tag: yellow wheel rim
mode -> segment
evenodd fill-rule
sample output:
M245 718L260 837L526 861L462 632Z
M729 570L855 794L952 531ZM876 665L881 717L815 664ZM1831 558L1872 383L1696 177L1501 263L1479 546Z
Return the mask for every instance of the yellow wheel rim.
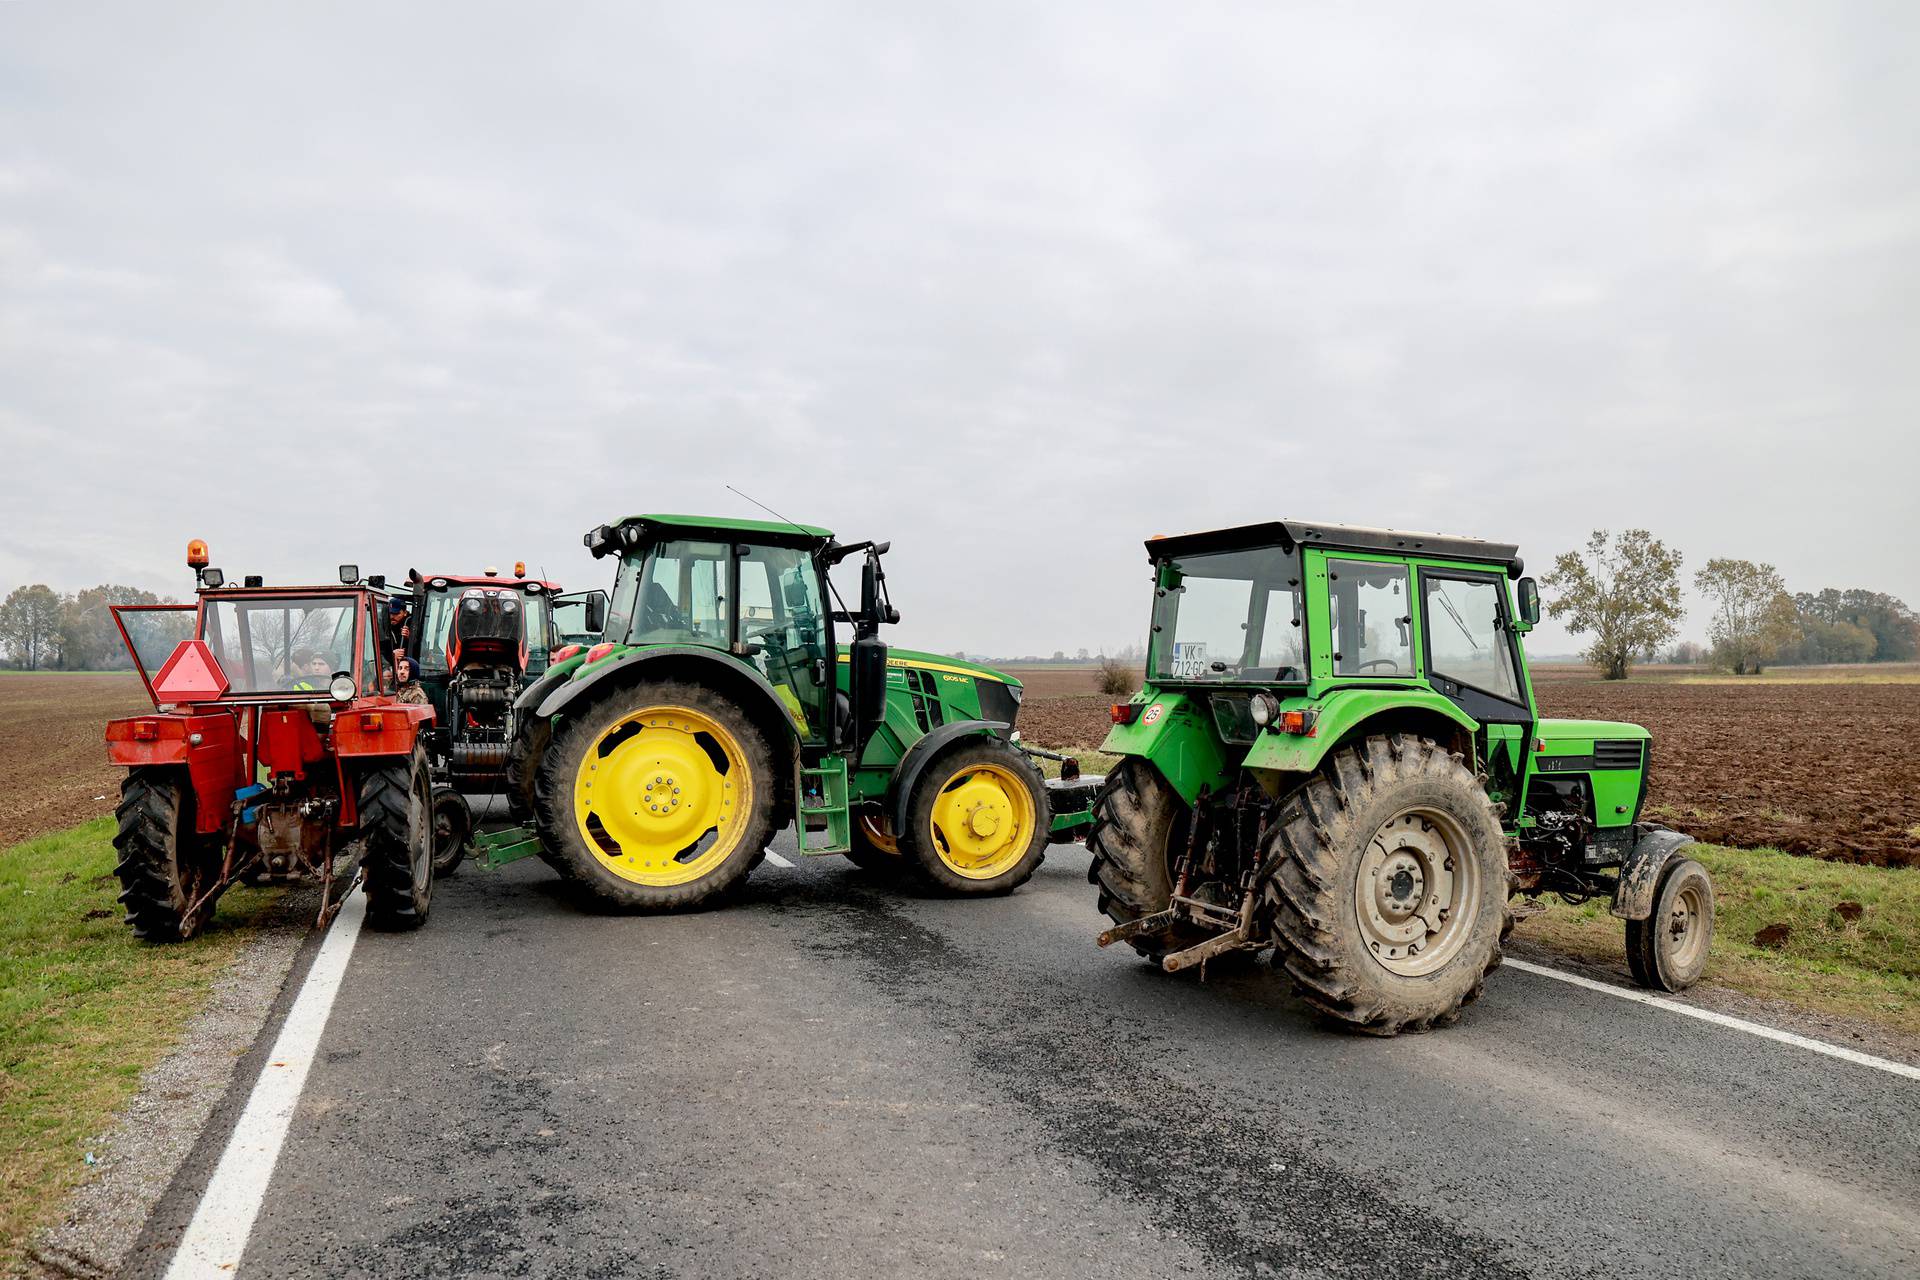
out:
M959 876L983 880L995 878L1017 865L1027 851L1036 823L1035 805L1024 781L1010 768L993 764L970 765L952 775L933 802L929 833L933 847L942 862Z
M864 810L857 817L859 829L868 843L882 852L895 855L899 853L898 840L892 833L890 824L883 818Z
M746 758L736 739L721 725L698 710L664 704L634 711L603 730L588 748L579 764L574 791L575 818L588 850L614 875L645 886L676 886L693 882L720 866L737 847L745 829L754 784Z

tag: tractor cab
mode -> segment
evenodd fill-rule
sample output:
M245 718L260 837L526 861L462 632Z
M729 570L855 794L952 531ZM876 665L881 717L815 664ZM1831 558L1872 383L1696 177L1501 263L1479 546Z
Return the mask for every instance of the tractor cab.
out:
M899 620L887 595L881 559L889 544L868 542L843 545L828 530L811 526L709 517L647 515L594 529L583 540L596 557L618 554L620 560L601 643L587 655L591 663L618 649L680 647L712 650L748 664L774 693L804 742L822 748L864 743L879 723L886 690L888 648L879 637L880 624ZM859 609L835 608L830 569L854 555L864 555ZM843 653L834 624L852 627Z

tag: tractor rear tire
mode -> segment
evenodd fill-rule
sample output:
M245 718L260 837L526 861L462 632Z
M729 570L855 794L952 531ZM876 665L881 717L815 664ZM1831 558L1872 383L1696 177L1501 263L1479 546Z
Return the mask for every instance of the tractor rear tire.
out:
M661 912L699 907L736 887L763 859L773 836L777 788L773 753L759 727L737 703L707 687L656 679L618 688L567 714L538 758L533 799L535 825L547 859L563 876L618 911ZM696 818L713 820L700 831L686 824Z
M1108 776L1093 804L1094 821L1085 842L1092 856L1087 879L1099 888L1098 906L1117 926L1167 909L1172 893L1172 870L1185 841L1191 816L1189 807L1154 765L1135 758L1126 758ZM1171 931L1130 939L1135 951L1156 966L1168 954L1207 940L1209 932L1184 924Z
M1302 997L1329 1021L1350 1030L1384 1036L1450 1024L1484 989L1485 976L1499 966L1508 882L1505 840L1491 802L1466 762L1429 740L1405 734L1375 735L1340 749L1278 807L1264 850L1266 908L1276 944L1274 963L1290 976Z
M1627 959L1632 977L1643 988L1677 993L1695 984L1707 965L1714 928L1714 892L1707 870L1693 859L1676 859L1663 870L1650 916L1644 921L1627 920L1625 934Z
M467 856L472 838L474 823L471 809L463 794L450 787L434 787L432 809L434 853L434 875L436 880L448 878L455 874Z
M112 841L119 855L115 871L123 887L119 897L135 937L148 943L175 943L192 938L212 915L218 890L189 915L189 910L218 878L217 837L200 836L195 829L195 796L185 769L149 766L132 769L124 780L116 813L119 828Z
M1026 755L1004 740L982 736L966 738L941 752L922 772L908 801L908 829L899 838L902 868L925 889L948 897L1006 896L1031 878L1045 857L1051 817L1044 778Z
M365 844L364 860L368 926L393 932L417 928L428 919L434 880L433 795L425 752L417 748L409 757L393 760L366 770L360 776L358 798L359 830Z

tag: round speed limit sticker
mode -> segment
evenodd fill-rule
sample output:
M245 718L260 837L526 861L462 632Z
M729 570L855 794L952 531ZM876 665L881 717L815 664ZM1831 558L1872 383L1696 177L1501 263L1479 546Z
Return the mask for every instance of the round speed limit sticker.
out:
M1157 722L1163 712L1163 704L1155 703L1147 708L1142 717L1142 724L1151 725Z

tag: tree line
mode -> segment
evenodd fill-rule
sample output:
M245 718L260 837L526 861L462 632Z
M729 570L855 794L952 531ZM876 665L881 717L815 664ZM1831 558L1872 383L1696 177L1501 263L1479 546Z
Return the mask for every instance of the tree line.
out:
M1583 549L1562 553L1540 582L1551 595L1548 616L1564 620L1571 634L1594 637L1582 657L1609 679L1625 679L1634 661L1702 661L1737 674L1758 674L1769 664L1904 662L1920 657L1920 618L1903 602L1886 593L1858 588L1791 593L1775 566L1741 559L1713 558L1693 575L1694 587L1711 602L1707 647L1685 643L1663 650L1676 637L1685 612L1681 598L1682 556L1641 528L1614 535L1596 530Z
M0 651L8 665L25 670L125 670L133 665L109 609L110 605L177 603L140 589L116 584L105 584L74 593L60 594L43 584L17 587L0 604Z

